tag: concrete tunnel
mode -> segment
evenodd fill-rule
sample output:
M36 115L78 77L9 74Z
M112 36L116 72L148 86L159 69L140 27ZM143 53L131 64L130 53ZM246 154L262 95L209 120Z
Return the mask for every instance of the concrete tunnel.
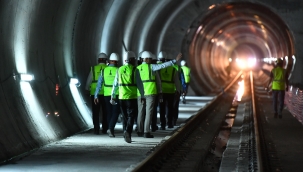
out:
M290 83L301 88L303 83L302 72L302 52L303 0L256 0L252 1L192 0L53 0L0 0L0 7L0 71L0 81L1 85L0 98L0 134L0 158L1 163L44 145L67 137L92 127L90 98L84 87L91 66L95 65L98 52L103 52L109 55L114 51L120 55L120 65L122 65L123 54L128 50L138 53L144 50L148 50L157 55L161 51L167 52L172 60L180 51L192 70L191 95L205 95L216 92L226 85L239 70L254 70L259 77L258 84L263 85L268 81L268 74L272 67L270 63L263 62L268 57L284 58L287 62L287 69L291 72ZM250 68L244 64L241 69L233 62L238 58L246 59L253 58L256 62L256 67ZM24 81L20 79L22 74L34 74L34 81ZM70 82L72 78L77 78L81 84L76 85ZM226 69L230 64L232 68L230 78Z

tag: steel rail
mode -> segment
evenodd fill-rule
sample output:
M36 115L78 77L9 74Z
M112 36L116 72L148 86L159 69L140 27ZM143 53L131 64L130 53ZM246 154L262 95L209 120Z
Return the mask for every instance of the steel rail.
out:
M254 128L256 144L257 165L257 168L259 172L263 172L263 166L261 152L260 141L259 134L258 123L256 111L255 96L254 89L253 74L251 70L250 72L250 78L251 88L252 102L253 114L254 124Z
M154 162L160 157L166 154L175 145L179 143L179 141L193 131L203 118L205 116L199 114L212 110L213 108L216 104L216 102L220 101L221 96L223 96L224 92L227 92L240 77L241 76L243 72L241 70L232 81L230 84L229 84L223 89L224 91L219 93L210 103L206 105L202 108L185 123L182 127L175 131L173 135L171 135L169 139L163 143L162 142L161 146L154 151L140 163L132 170L133 172L146 171L152 171Z

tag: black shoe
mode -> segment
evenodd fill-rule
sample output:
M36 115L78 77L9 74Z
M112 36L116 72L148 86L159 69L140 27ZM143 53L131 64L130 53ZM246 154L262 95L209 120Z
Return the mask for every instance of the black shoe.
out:
M278 116L278 114L276 113L274 113L274 118L277 118Z
M108 131L107 129L107 135L108 133L109 137L115 137L114 132L114 131L109 129Z
M131 143L131 138L130 134L126 131L124 133L124 139L127 143Z
M94 128L93 132L94 130L94 134L99 135L100 128Z
M166 130L166 128L164 127L160 127L160 130Z
M104 134L107 134L107 130L102 130L103 135Z
M154 136L149 133L144 133L144 138L154 138Z
M168 128L174 128L173 125L168 125Z
M144 133L143 135L143 132L137 132L138 137L143 137Z
M153 128L152 126L152 132L154 132L160 128L158 126L154 126Z

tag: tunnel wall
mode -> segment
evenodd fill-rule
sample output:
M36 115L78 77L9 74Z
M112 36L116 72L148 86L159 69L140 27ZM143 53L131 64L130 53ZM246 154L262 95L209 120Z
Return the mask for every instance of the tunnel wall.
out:
M50 1L36 0L30 1L0 0L0 56L1 60L0 67L1 88L0 95L0 135L0 161L4 162L12 158L51 142L58 140L91 127L91 123L87 119L91 112L90 108L91 104L88 92L85 88L85 84L90 67L96 64L96 57L99 52L104 51L109 54L116 51L122 58L125 51L122 45L122 40L124 40L128 49L133 51L137 54L144 50L148 50L155 54L162 50L167 51L171 58L175 57L180 50L183 54L183 59L188 60L188 49L184 48L191 40L193 35L199 26L198 16L212 4L224 2L220 0L212 1L197 0L191 1L174 0L170 1L156 0L126 0L122 2L111 0L54 0ZM302 52L302 1L267 1L259 1L266 4L284 19L295 38L295 43L297 63L291 82L303 86L302 67L303 62L301 57ZM225 81L221 78L210 84L207 80L200 82L192 82L190 87L195 87L195 91L202 90L198 95L207 93L224 85ZM35 80L30 82L22 82L12 74L31 73L35 74ZM69 85L70 77L77 77L82 85L76 88ZM79 91L80 105L75 101L74 97ZM107 16L117 10L112 21ZM108 31L112 40L103 39ZM111 30L105 25L106 21L111 22ZM56 94L56 86L59 86L59 90ZM104 43L110 44L103 48ZM192 91L193 96L198 93ZM123 59L118 63L122 65Z
M302 52L303 51L301 47L302 45L303 37L303 33L301 29L299 29L303 27L303 22L301 22L303 19L303 1L299 0L293 0L295 1L289 0L279 1L269 0L271 1L260 0L259 2L267 6L282 18L291 31L289 34L294 38L294 44L295 54L293 54L296 58L296 64L294 70L290 79L290 84L301 89L303 89L303 77L302 79L303 68L301 67L303 63ZM288 55L289 59L292 55Z
M1 79L0 104L0 116L2 120L0 122L0 163L23 153L30 151L48 143L58 140L90 127L85 121L79 111L73 99L69 85L69 79L73 74L73 58L71 49L72 45L72 38L75 20L80 1L73 0L67 1L20 1L2 0L0 3L0 38L1 70L0 75ZM18 73L31 73L35 75L35 80L30 82L21 82ZM56 96L56 83L61 87ZM66 64L69 60L72 64ZM12 74L16 74L15 78Z

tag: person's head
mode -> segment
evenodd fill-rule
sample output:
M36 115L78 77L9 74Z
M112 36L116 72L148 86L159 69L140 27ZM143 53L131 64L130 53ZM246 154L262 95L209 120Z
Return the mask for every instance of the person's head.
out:
M187 61L183 60L180 62L181 66L185 66L186 64L186 62Z
M158 59L157 58L155 54L152 54L152 64L157 64Z
M279 57L276 61L276 66L283 67L283 60L280 58Z
M119 55L116 53L112 53L110 56L109 60L109 64L117 65L119 60Z
M135 65L136 63L136 58L135 53L131 51L127 51L124 55L125 56L124 59L125 57L125 62L131 64L131 65Z
M143 62L142 57L142 53L145 51L141 51L138 55L137 63L138 65L142 64L142 60Z
M144 63L145 61L147 64L151 64L152 62L152 53L151 53L148 51L143 51L141 57Z
M104 53L99 53L97 57L97 63L102 63L106 64L108 56Z
M166 62L165 61L167 57L167 54L163 51L161 51L158 55L158 61L162 62Z

